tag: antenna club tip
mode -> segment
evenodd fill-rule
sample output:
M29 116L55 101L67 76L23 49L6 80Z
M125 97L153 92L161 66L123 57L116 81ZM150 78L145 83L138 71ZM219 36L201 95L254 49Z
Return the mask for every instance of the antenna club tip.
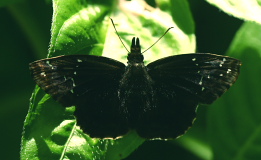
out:
M109 17L112 23L114 23L112 18L110 17Z
M167 32L171 29L176 28L174 27L169 27L166 32Z

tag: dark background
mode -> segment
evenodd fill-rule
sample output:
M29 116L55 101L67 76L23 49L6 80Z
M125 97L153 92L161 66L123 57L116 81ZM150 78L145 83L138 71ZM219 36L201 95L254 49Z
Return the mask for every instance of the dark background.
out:
M24 119L25 119L29 106L29 99L34 88L35 84L30 75L28 68L28 64L33 61L38 59L45 58L47 53L50 37L50 33L52 13L52 4L42 0L30 0L22 2L0 7L0 71L1 75L0 82L0 105L1 109L0 116L1 133L0 131L1 144L0 151L1 159L9 159L7 160L19 159L20 144ZM228 15L204 1L200 0L190 0L190 5L195 23L197 42L197 52L208 52L220 54L224 54L228 48L232 39L242 23L242 21ZM174 159L184 151L182 159L197 159L194 155L183 149L177 144L171 142L157 141L147 141L130 156L126 159L149 159L153 160L160 159Z

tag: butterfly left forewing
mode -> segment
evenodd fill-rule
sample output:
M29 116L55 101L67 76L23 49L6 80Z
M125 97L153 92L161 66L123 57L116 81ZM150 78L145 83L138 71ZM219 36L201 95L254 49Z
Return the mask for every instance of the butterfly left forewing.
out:
M33 77L36 82L43 90L49 94L56 100L65 106L69 106L77 104L76 98L98 86L103 85L102 81L105 82L114 79L119 80L125 69L125 65L120 62L107 58L103 57L86 55L70 55L68 56L62 56L51 58L39 60L34 62L30 64L30 68Z
M61 103L65 107L74 105L76 106L76 110L74 114L77 118L77 122L86 133L93 137L105 138L106 137L114 137L114 138L127 132L125 121L119 113L119 99L117 95L118 93L119 82L126 66L122 63L105 57L86 55L69 55L67 56L61 56L37 61L30 64L30 69L34 79L39 86L47 93L51 95L55 100Z

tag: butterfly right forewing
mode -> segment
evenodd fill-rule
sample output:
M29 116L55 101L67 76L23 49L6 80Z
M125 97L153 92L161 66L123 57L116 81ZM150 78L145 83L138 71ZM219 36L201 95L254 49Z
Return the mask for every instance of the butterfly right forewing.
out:
M170 85L174 87L179 88L184 92L191 94L202 104L210 104L218 98L231 87L231 86L237 79L239 75L241 63L239 60L230 57L212 54L204 53L194 53L192 54L186 54L174 56L169 57L161 59L151 63L147 66L150 74L156 82L162 82Z

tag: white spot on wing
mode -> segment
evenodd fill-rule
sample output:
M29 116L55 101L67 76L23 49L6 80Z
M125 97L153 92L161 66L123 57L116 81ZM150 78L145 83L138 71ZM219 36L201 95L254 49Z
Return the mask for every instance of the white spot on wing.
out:
M192 61L196 61L196 58L193 58Z
M54 67L52 66L54 65L50 64L50 61L46 61L46 64L51 67Z
M203 77L204 76L202 76L199 82L199 85L202 85L203 81L202 83Z
M76 86L73 78L71 79L73 84L72 84L74 88Z
M81 59L77 59L77 62L82 62L82 60Z
M219 66L222 67L224 63L224 61L220 62Z
M229 69L228 68L227 73L230 73L231 71L231 69Z
M41 72L40 74L41 76L46 77L46 73L45 72Z

